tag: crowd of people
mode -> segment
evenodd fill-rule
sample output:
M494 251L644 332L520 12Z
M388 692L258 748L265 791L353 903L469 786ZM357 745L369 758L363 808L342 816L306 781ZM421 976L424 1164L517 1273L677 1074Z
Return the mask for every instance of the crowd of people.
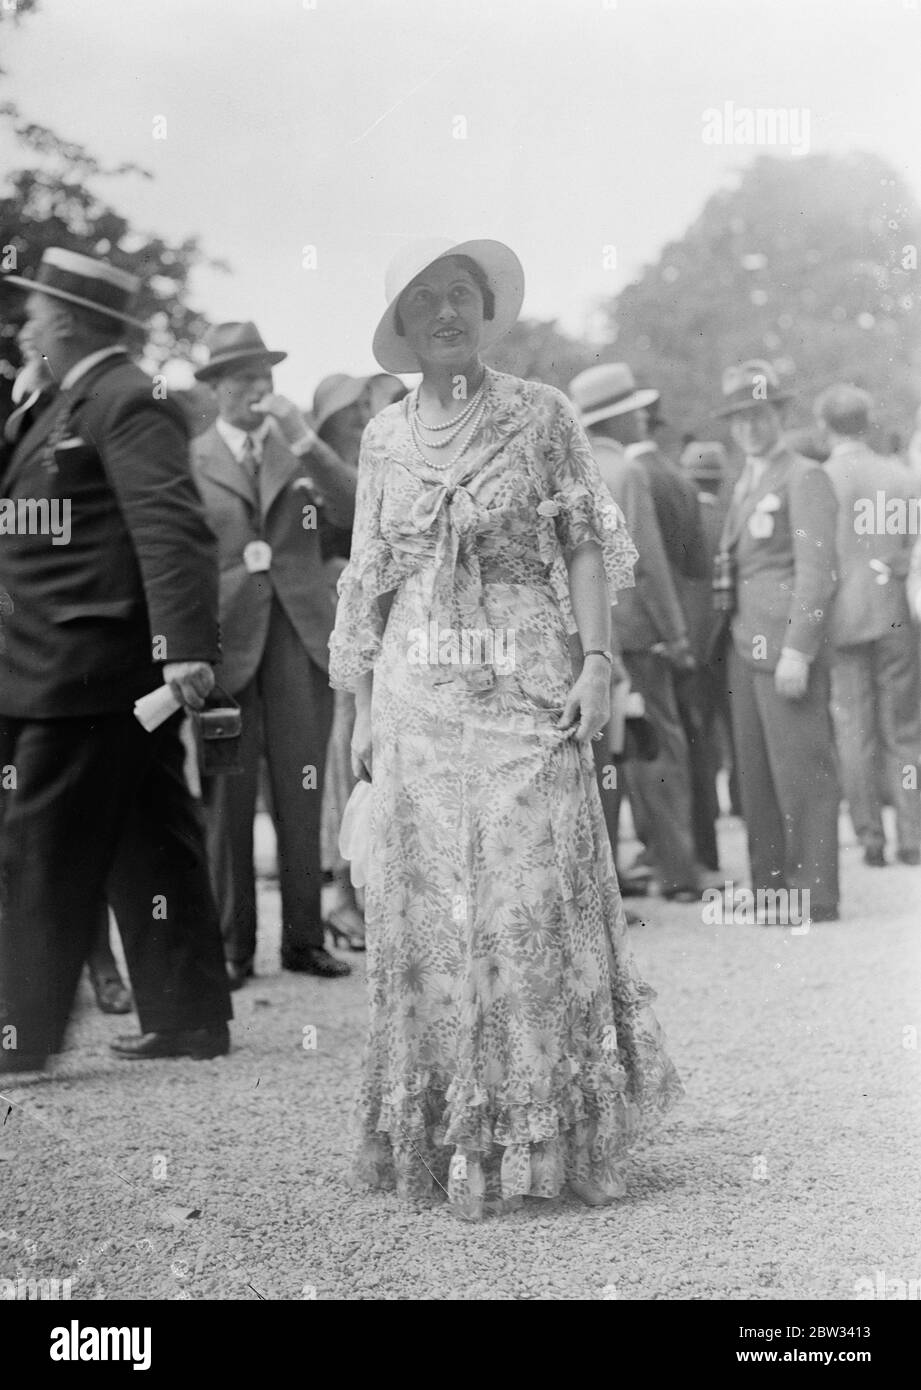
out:
M727 421L742 471L720 441L687 437L678 463L656 445L657 390L638 386L628 363L604 363L578 374L566 393L494 371L480 357L518 319L525 283L518 257L499 241L413 242L393 259L373 348L380 373L325 378L308 413L274 390L272 370L283 358L248 320L215 325L195 377L213 392L215 421L191 440L188 417L132 363L125 342L137 280L98 258L49 249L33 279L6 275L4 306L24 304L23 361L0 451L0 488L12 508L0 555L0 1072L39 1070L61 1049L83 965L105 1011L137 1010L141 1031L111 1044L122 1058L213 1057L229 1051L230 994L253 976L258 930L253 824L262 797L276 828L283 970L336 979L351 969L328 945L367 954L370 1023L359 1114L358 1174L421 1201L440 1188L468 1220L568 1187L591 1206L623 1196L628 1142L682 1092L632 959L622 896L648 893L691 906L723 879L717 830L722 796L744 819L759 923L784 923L786 893L817 923L839 918L838 817L843 792L868 865L887 865L883 807L893 807L898 861L920 863L921 553L910 528L877 524L888 503L918 498L911 468L868 447L873 401L854 385L834 383L817 400L809 455L790 446L790 389L762 359L727 365L713 417ZM232 770L195 765L187 731L215 708L240 714ZM369 782L366 890L356 893L338 841L346 805ZM135 702L166 685L177 712L149 730L134 715ZM41 528L42 506L66 503L74 525L67 546ZM641 853L617 867L625 799ZM110 912L119 930L131 981L121 981L109 941Z

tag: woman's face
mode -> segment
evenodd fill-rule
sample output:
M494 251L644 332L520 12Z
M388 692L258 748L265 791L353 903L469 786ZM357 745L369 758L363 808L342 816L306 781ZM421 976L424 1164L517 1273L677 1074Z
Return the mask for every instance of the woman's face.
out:
M424 366L464 366L476 355L484 323L482 294L471 275L450 257L434 263L413 280L401 296L398 306L406 340Z
M358 400L334 413L327 421L322 431L323 438L338 455L347 462L357 462L360 451L361 437L371 414L369 406L369 391L367 386Z

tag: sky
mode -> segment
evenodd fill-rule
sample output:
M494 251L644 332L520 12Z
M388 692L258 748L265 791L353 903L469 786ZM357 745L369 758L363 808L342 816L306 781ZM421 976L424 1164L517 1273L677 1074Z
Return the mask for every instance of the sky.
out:
M253 319L270 347L290 353L275 375L277 388L303 402L327 372L372 372L371 336L384 306L384 268L399 243L414 236L491 237L510 243L526 267L525 315L559 319L569 331L592 333L600 301L616 293L696 218L707 199L764 149L712 138L726 129L726 108L790 112L788 144L767 150L787 158L823 151L868 150L887 158L921 198L921 118L917 93L921 56L921 0L444 0L41 0L40 11L0 30L0 99L17 101L24 115L86 145L104 162L136 161L154 172L153 182L124 177L108 185L112 201L136 226L176 239L196 234L209 254L230 263L230 274L204 269L194 277L192 303L214 319ZM0 170L24 162L24 152L0 134Z

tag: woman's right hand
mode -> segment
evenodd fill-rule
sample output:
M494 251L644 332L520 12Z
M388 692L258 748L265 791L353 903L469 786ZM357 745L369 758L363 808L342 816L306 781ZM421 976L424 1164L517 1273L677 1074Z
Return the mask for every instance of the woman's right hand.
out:
M358 780L372 782L371 720L369 709L357 709L350 744L352 773Z

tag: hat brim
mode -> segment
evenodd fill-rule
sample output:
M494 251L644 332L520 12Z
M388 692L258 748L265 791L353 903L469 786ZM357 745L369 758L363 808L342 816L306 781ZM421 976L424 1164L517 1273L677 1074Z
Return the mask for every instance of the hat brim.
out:
M319 431L330 419L340 411L348 408L359 400L371 379L370 377L358 377L342 383L330 396L322 412L314 411L314 428Z
M648 407L660 398L660 393L652 388L643 388L635 391L629 396L617 402L588 411L580 415L580 423L586 428L595 423L640 409Z
M493 240L472 240L455 244L415 271L397 290L379 322L373 336L372 349L376 361L389 373L414 373L422 371L422 364L402 336L398 335L395 328L395 315L400 296L410 283L438 260L458 256L468 256L478 264L484 272L495 297L495 312L492 319L484 321L477 350L486 350L508 332L519 317L524 297L524 270L516 254L506 244Z
M53 298L76 304L89 309L94 312L147 332L149 327L148 323L100 304L96 302L56 287L44 285L28 278L12 275L0 276L0 287L9 286L30 293L38 293Z
M794 398L795 393L791 391L774 392L760 400L748 399L720 407L713 412L713 418L725 418L743 412L761 404L779 404Z
M229 352L195 370L194 376L197 381L206 381L215 376L223 375L228 367L236 366L245 361L259 361L273 367L287 358L288 352L275 352L247 349L234 352Z

